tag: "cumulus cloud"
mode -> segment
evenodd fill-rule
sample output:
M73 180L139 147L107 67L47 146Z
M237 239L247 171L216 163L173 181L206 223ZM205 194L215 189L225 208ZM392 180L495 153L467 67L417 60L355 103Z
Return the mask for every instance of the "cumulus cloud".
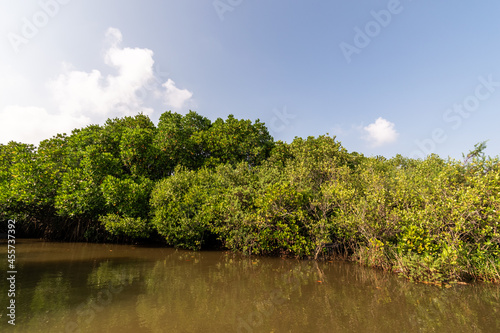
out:
M192 97L193 93L186 89L181 89L177 88L174 81L170 79L162 85L165 89L164 97L166 105L170 106L176 110L180 110L187 102Z
M153 67L153 53L150 49L130 48L121 48L122 35L118 29L109 28L106 35L111 44L105 54L105 64L115 69L118 74L105 76L98 70L93 70L89 72L85 72L72 69L68 64L64 72L48 84L50 90L59 106L61 112L72 114L89 114L103 119L112 116L122 116L135 114L140 111L147 113L153 110L143 108L143 100L138 93L148 82L154 78Z
M376 147L380 146L394 142L398 138L399 134L395 129L395 124L384 119L379 117L375 122L367 126L363 127L363 131L365 132L365 136L363 138L371 144L371 146Z
M41 141L49 138L59 133L70 133L72 129L82 127L89 123L90 119L83 116L75 117L71 115L51 115L43 108L31 106L25 107L16 105L12 105L4 108L0 114L0 142L5 143L12 141L16 141L26 143L31 143L36 145Z
M44 106L36 105L22 106L21 100L25 101L26 91L20 100L17 95L0 105L0 143L6 143L11 140L37 144L41 140L49 138L58 133L69 132L73 129L83 127L92 123L102 123L106 118L134 115L140 112L151 115L154 110L147 106L146 100L162 102L176 111L191 103L193 93L186 89L177 88L174 81L163 76L164 73L155 74L154 67L153 51L145 48L122 47L122 34L117 28L109 28L106 33L107 48L104 54L104 63L114 71L107 75L96 69L85 71L78 70L70 64L64 64L62 72L54 78L45 82L48 94L44 96L48 101ZM0 78L0 87L8 84L12 86L13 82L8 83ZM35 91L31 95L39 95L41 91Z

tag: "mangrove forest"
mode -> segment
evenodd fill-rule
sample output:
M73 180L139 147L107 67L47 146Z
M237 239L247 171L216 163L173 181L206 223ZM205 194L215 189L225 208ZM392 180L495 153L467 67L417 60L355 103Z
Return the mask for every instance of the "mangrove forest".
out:
M263 122L237 119L233 115L213 121L191 110L185 115L166 111L155 125L147 115L110 119L103 124L73 130L71 134L58 134L35 145L16 142L0 145L0 232L5 231L8 219L16 219L18 236L43 238L49 240L126 243L154 243L191 250L222 249L248 255L280 256L319 260L338 258L397 273L411 280L438 284L460 283L472 281L500 282L500 160L483 155L484 143L477 145L463 160L445 159L433 154L423 159L413 159L398 155L392 158L370 157L346 150L334 136L296 138L290 143L275 141Z

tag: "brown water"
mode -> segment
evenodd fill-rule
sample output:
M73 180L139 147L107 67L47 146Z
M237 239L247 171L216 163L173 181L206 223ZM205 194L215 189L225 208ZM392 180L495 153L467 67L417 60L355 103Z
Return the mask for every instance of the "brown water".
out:
M172 249L131 246L71 243L51 243L29 240L18 240L16 246L17 263L16 290L16 326L9 325L6 310L8 304L7 283L1 282L0 307L0 332L271 332L500 332L500 287L488 285L467 285L445 288L411 283L392 275L346 263L285 260L277 258L244 258L223 252L191 252ZM4 277L7 271L7 246L4 241L0 245L0 268Z

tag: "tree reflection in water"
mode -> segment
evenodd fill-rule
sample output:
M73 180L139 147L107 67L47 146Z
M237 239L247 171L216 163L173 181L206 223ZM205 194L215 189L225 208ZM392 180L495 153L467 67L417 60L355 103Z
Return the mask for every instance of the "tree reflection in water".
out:
M194 252L121 246L115 246L104 255L96 255L95 246L102 250L102 245L71 245L71 257L50 261L45 258L25 260L20 255L18 289L16 300L18 304L16 326L11 328L2 317L0 329L15 332L293 332L391 332L395 331L414 332L428 331L445 332L497 332L500 327L500 287L495 285L458 285L447 289L421 284L414 284L389 274L347 263L286 260L275 258L249 258L221 252ZM48 251L57 245L26 242L25 247L37 247L37 251ZM0 304L6 304L6 293L0 293Z

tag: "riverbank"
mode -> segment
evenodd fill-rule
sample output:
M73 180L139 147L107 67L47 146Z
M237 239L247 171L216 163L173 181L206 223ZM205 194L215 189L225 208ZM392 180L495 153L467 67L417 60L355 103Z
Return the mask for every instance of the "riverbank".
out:
M458 285L452 288L443 288L413 283L390 274L351 263L241 256L227 251L188 251L179 249L113 244L46 242L21 239L17 244L18 273L16 283L16 327L9 325L7 316L0 317L0 331L13 332L129 332L289 332L409 332L428 331L451 332L498 332L500 328L497 314L500 310L500 286L491 284ZM7 293L0 293L0 306L8 307ZM0 240L0 256L6 256L7 247ZM6 270L6 261L0 261L0 269Z
M19 233L49 239L123 242L163 242L168 246L193 250L208 249L224 249L248 255L287 256L299 258L317 258L327 254L342 256L346 259L400 274L413 281L444 283L476 281L500 283L500 163L498 158L487 158L481 154L484 144L478 145L463 161L445 160L433 154L422 161L399 156L393 158L367 157L347 150L332 136L297 138L292 143L274 142L263 123L236 119L232 116L213 122L193 112L183 115L165 112L156 127L146 115L108 120L104 126L94 125L43 141L39 147L14 142L0 146L0 225L12 218L18 221Z

